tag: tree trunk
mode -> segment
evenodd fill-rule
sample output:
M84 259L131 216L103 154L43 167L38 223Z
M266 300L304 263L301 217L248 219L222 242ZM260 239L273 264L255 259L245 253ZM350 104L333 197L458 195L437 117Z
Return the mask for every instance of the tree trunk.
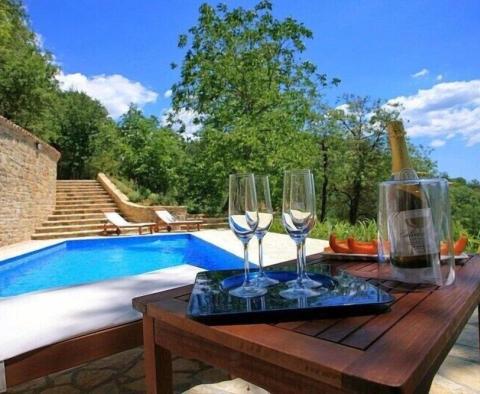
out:
M321 204L320 217L320 221L324 221L326 217L327 203L328 193L327 195L329 177L328 176L329 163L328 156L326 148L325 140L321 140L321 149L323 153L323 178L322 185Z
M353 190L349 213L349 220L350 224L355 224L357 220L358 216L358 212L360 201L361 194L362 190L361 181L360 179L355 179L353 185Z

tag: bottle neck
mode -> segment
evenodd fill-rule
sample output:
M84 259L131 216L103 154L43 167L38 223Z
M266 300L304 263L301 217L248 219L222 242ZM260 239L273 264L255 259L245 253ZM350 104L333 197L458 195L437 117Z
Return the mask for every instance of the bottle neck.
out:
M387 126L391 150L392 164L392 177L397 180L408 179L419 179L411 164L405 136L406 134L403 125L400 121L392 121Z

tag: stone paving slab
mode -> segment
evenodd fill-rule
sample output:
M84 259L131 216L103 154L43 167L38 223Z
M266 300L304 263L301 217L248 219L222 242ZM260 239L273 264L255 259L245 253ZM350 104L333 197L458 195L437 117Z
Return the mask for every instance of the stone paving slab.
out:
M143 365L143 348L140 347L85 364L79 367L47 376L10 388L6 394L136 394L145 392ZM448 393L463 394L480 393L480 363L478 329L478 310L476 310L456 344L442 365L432 384L430 394L444 394ZM196 385L212 383L223 381L230 379L229 375L224 371L209 366L196 360L190 360L176 357L173 362L175 393L181 393ZM252 394L252 391L237 391L243 394Z

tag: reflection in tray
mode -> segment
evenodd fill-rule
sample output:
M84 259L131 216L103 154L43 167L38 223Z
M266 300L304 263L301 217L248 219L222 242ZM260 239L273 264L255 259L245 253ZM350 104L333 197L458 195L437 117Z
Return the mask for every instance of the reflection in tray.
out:
M378 313L387 310L394 297L364 280L352 276L345 272L324 264L311 264L309 268L309 274L316 280L320 280L323 285L320 289L320 295L308 298L301 298L290 300L282 297L278 294L287 287L286 282L296 277L295 266L283 266L281 270L277 268L270 274L281 283L270 287L266 295L249 299L244 299L229 295L228 290L241 285L243 278L243 270L208 271L197 274L195 284L189 300L187 315L193 319L212 324L229 323L247 323L341 316Z
M241 286L244 280L244 271L237 275L230 276L220 282L221 289L227 291L235 288ZM289 281L295 280L297 277L297 273L292 271L268 271L268 277L278 280L281 283L285 283ZM328 289L333 289L336 283L336 281L330 277L323 274L314 273L309 275L311 279L312 279L322 284L322 286ZM249 278L254 279L258 276L258 271L249 273Z

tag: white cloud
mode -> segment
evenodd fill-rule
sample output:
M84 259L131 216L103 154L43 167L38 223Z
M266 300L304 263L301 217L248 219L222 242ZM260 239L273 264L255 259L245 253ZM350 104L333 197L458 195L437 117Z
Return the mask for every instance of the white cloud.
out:
M348 104L346 103L339 105L334 109L341 111L342 111L346 114L349 114L350 112L350 108Z
M424 68L419 71L411 75L412 78L420 78L425 76L429 74L429 70L425 68Z
M112 117L116 118L127 112L130 104L132 103L141 107L145 104L155 102L158 96L157 93L145 87L139 82L132 81L119 74L109 75L100 75L88 77L80 73L66 74L62 72L56 76L62 90L70 90L81 91L98 100L105 106Z
M406 126L411 137L430 137L436 139L449 139L460 135L466 142L467 146L471 146L480 142L480 79L476 80L438 83L429 89L420 89L416 94L409 96L402 96L389 100L388 104L396 103L400 104L402 118L408 122Z
M435 139L431 141L430 146L434 148L436 148L441 147L445 145L446 141L441 139Z
M166 98L170 98L172 95L172 90L170 89L166 91L165 90L164 97Z
M442 76L444 75L441 74L437 75L436 80L438 81L442 81L444 77Z
M174 123L173 128L175 130L180 130L180 124L183 124L185 126L185 130L183 134L184 138L191 137L189 138L195 137L195 133L201 129L202 125L200 124L195 124L194 119L199 116L195 111L181 108L175 115L172 109L165 110L161 118L162 125L168 125L168 117L174 114L174 115L173 118Z

